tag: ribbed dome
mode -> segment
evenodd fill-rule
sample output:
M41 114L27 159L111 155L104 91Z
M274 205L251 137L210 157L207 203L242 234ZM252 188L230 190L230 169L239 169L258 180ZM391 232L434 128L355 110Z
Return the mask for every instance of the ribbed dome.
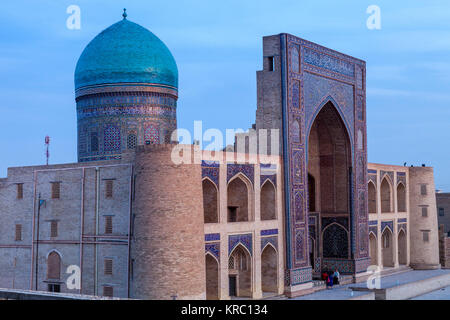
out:
M75 89L93 85L125 83L139 83L165 85L178 88L178 72L176 63L171 53L167 47L160 39L147 29L133 22L124 19L103 31L98 35L87 45L77 63L75 74Z

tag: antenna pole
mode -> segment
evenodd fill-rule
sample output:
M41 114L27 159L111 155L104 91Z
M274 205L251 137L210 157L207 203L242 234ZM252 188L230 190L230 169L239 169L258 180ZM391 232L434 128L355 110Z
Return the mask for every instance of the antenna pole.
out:
M48 167L49 163L49 158L50 154L49 153L50 137L48 136L45 137L46 153L46 164Z

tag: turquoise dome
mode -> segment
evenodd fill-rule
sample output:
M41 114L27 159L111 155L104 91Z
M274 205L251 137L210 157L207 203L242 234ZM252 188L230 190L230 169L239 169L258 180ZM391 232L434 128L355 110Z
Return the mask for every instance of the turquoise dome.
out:
M128 83L135 83L152 84L164 86L178 87L178 69L174 58L168 48L160 39L147 29L124 18L103 31L92 40L83 51L77 63L75 74L75 89L94 85Z

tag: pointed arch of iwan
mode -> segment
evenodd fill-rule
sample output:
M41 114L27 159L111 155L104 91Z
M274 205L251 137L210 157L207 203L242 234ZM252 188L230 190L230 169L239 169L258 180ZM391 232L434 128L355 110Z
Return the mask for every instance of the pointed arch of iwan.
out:
M206 300L219 300L220 276L220 264L216 257L209 252L205 252L205 256L206 288Z
M227 208L228 214L227 222L237 222L254 221L254 195L253 186L251 182L243 173L238 173L230 179L227 186Z
M202 181L203 202L204 214L204 223L218 223L219 221L219 190L217 186L209 177L205 177Z
M252 273L253 265L252 256L246 247L240 243L232 250L229 256L228 266L229 274L230 296L247 297L252 297L253 280L253 271ZM234 291L233 293L231 287L233 287Z
M270 179L266 179L262 185L260 193L260 214L261 220L273 220L277 219L277 215L276 210L277 206L276 191L276 187Z

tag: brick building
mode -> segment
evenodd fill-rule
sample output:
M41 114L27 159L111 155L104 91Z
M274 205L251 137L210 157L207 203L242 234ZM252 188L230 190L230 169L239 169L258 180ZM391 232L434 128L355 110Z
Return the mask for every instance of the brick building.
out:
M419 269L439 268L439 245L433 169L424 167L413 168L367 163L365 62L288 34L263 37L263 70L257 72L258 104L254 132L259 138L252 142L251 134L241 135L249 152L218 151L206 152L195 146L177 145L171 138L176 128L178 73L175 61L166 46L148 30L128 20L124 19L99 34L84 50L76 67L75 77L78 129L78 163L44 166L8 168L8 177L0 180L0 287L151 299L228 299L234 296L255 298L283 294L294 296L314 291L312 280L323 271L336 269L354 281L365 279L370 264L388 271L407 266ZM74 266L80 270L80 289L72 289L65 283ZM262 148L260 132L279 132L270 136L272 143ZM257 142L257 154L251 150Z

